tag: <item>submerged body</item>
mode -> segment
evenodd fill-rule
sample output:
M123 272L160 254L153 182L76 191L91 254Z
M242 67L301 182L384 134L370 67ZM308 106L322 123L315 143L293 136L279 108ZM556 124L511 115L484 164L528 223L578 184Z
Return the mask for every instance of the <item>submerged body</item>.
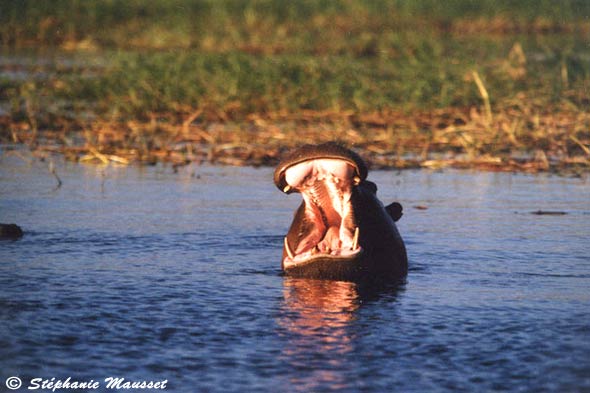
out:
M23 236L23 232L21 228L15 224L1 224L0 222L0 239L6 239L15 240L20 238Z
M290 276L341 280L398 279L405 277L408 267L405 245L394 222L401 216L401 205L395 203L385 208L376 196L377 186L366 179L368 170L362 159L352 151L333 143L320 145L307 145L293 152L280 162L274 175L275 184L285 193L300 192L304 200L295 214L292 224L284 241L282 263L282 270Z

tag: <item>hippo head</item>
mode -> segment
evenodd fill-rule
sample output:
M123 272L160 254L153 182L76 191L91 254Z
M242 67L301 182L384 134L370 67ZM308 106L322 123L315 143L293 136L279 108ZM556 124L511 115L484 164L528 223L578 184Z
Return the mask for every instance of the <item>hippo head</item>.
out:
M287 194L299 192L304 200L295 216L288 234L285 238L282 265L284 270L324 260L354 260L363 252L359 242L359 228L353 202L354 189L366 179L367 167L361 158L355 153L335 143L328 143L320 145L307 145L296 150L282 160L274 174L274 182L279 189Z
M402 214L401 204L395 202L386 207L376 198L377 185L367 180L367 166L356 153L336 143L327 143L319 145L306 145L293 151L280 162L274 173L274 184L285 193L300 193L303 201L296 212L288 233L284 240L282 262L283 271L291 276L351 280L384 276L403 277L407 272L407 258L405 246L395 224Z

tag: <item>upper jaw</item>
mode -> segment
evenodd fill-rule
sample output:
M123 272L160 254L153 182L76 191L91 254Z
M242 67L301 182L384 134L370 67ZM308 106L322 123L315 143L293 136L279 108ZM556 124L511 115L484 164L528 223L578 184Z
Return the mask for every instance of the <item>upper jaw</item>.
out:
M283 262L284 267L303 264L314 260L327 258L337 260L354 258L361 250L359 243L359 229L357 225L351 201L353 189L358 182L356 168L347 160L335 158L324 158L302 161L287 168L284 172L284 180L288 191L301 193L304 200L304 209L303 216L299 218L306 221L306 225L299 227L295 236L286 237L284 241L285 256Z
M318 145L305 145L291 152L285 156L277 166L274 173L274 183L282 192L289 193L294 191L287 182L286 175L287 169L309 161L325 159L332 159L347 162L354 170L354 176L358 184L367 178L368 168L360 156L353 151L348 149L337 143L333 142L329 142Z

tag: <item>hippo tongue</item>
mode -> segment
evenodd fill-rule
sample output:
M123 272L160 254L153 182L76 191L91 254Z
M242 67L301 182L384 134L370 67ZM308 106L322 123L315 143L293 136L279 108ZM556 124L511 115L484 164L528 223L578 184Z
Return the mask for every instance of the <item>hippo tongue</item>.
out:
M355 169L348 161L336 159L316 159L302 162L288 168L285 172L285 180L290 188L301 193L305 203L305 212L307 220L314 225L306 235L299 241L295 250L296 255L309 253L314 254L318 253L336 255L340 255L343 250L353 250L357 248L355 233L356 227L351 202L352 189L354 182Z

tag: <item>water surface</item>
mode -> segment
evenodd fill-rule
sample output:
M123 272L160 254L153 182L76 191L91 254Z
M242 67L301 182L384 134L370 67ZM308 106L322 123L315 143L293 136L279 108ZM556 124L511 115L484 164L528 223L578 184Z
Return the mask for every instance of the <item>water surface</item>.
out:
M0 222L17 222L27 233L20 241L0 241L0 387L9 376L20 376L24 389L33 377L101 381L110 376L136 380L168 380L167 391L188 392L430 391L590 391L590 182L587 178L450 171L376 171L368 176L379 185L379 195L386 204L396 199L404 205L404 215L398 225L407 245L411 268L406 284L397 287L377 288L346 283L285 278L279 274L282 238L301 199L296 195L285 196L272 185L272 169L189 166L175 174L170 167L104 167L73 164L57 164L63 186L57 189L45 162L28 161L6 152L0 156ZM532 215L535 210L562 211L566 215Z

